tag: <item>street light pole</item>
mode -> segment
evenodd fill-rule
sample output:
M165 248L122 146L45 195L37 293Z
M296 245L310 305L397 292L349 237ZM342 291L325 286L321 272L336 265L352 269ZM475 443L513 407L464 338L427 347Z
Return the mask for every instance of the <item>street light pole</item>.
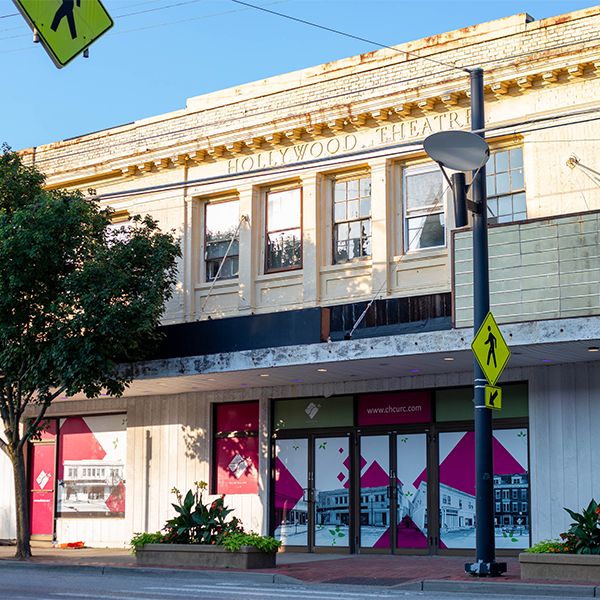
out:
M479 68L468 69L470 76L472 132L448 131L435 133L427 137L423 143L426 153L437 162L454 192L455 222L457 227L464 227L467 223L467 209L473 213L473 248L472 252L473 272L474 344L480 329L488 316L490 306L489 289L487 206L486 175L485 165L490 156L489 147L485 141L483 69ZM476 512L476 562L465 564L465 572L478 576L496 576L506 572L506 563L495 563L495 551L492 418L491 409L486 406L486 386L489 382L476 358L474 364L474 401ZM471 201L466 198L465 172L472 172ZM489 372L493 384L498 380L503 364L499 372ZM450 179L445 169L456 171ZM510 354L506 346L505 363ZM496 339L488 325L492 341ZM491 351L495 353L495 346L490 346ZM478 352L473 348L476 357ZM502 337L498 330L497 336Z
M476 494L476 563L465 564L466 571L474 575L484 576L489 575L496 576L506 571L506 563L495 563L494 499L493 494L493 451L492 412L485 404L485 388L487 381L478 362L474 359L474 418L475 440ZM476 208L473 214L473 274L474 334L478 332L490 309L489 292L488 237L487 208L486 171L485 165L473 173L472 200ZM471 127L480 137L485 138L483 69L474 67L470 72L471 110Z

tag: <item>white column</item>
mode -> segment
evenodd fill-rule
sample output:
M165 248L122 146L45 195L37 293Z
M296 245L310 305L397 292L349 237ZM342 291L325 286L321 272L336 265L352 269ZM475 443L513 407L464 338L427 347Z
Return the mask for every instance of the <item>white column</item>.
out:
M247 314L255 310L255 279L258 272L258 257L260 253L258 245L260 228L259 191L255 186L248 185L238 189L239 196L240 218L245 215L249 219L241 224L239 234L239 270L238 307L240 314Z
M195 321L196 310L195 309L195 288L197 281L197 271L198 261L196 256L194 256L194 249L200 247L197 245L198 229L200 225L195 218L194 209L194 199L188 195L187 186L184 186L183 197L183 223L182 256L181 260L183 276L184 312L184 321ZM184 175L183 180L187 182L188 176L188 168L184 165L183 170Z
M303 301L305 306L316 306L320 299L320 249L319 240L320 234L319 205L321 198L322 179L319 174L312 173L302 177L302 202L303 252Z
M391 241L391 214L389 198L390 194L389 186L390 182L390 162L383 157L369 161L371 176L371 203L372 225L372 293L376 294L379 290L383 297L388 296L390 289L390 273Z

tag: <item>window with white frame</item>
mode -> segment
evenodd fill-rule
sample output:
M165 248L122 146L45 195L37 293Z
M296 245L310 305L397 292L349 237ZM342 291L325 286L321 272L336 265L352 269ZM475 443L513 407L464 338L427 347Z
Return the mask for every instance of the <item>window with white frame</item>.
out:
M239 258L238 226L240 221L238 200L218 202L208 202L205 207L205 228L204 233L206 282L215 280L222 262L223 264L218 279L231 279L238 276Z
M357 259L371 256L371 180L368 176L345 180L336 180L333 184L333 261L335 265Z
M414 251L428 248L441 247L445 246L446 242L444 204L444 187L443 176L438 167L411 167L404 170L403 194L404 198L404 234L405 238L404 247L405 251Z
M301 187L286 190L268 192L266 196L266 232L265 273L302 268L302 200Z
M496 151L492 153L486 166L487 182L487 193L488 219L489 223L501 223L512 222L527 219L525 186L523 168L523 154L522 147L514 148Z

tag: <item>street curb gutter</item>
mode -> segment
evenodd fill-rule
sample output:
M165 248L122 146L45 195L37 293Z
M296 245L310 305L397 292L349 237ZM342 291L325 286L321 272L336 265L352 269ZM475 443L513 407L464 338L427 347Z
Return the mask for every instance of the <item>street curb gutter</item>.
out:
M0 573L3 568L12 568L35 569L49 571L65 571L95 573L99 575L108 575L115 574L119 575L128 574L146 575L163 577L171 575L183 578L200 578L213 581L222 580L237 580L250 581L254 583L278 583L294 585L305 585L305 582L289 576L280 574L245 571L206 570L161 568L157 567L137 567L93 565L50 564L46 563L26 562L12 560L0 560Z
M600 597L600 586L590 585L550 584L541 583L495 582L477 581L469 582L446 580L426 580L421 582L422 586L421 590L425 592L454 592L480 594L514 595L549 596L574 597ZM404 586L394 586L399 589Z

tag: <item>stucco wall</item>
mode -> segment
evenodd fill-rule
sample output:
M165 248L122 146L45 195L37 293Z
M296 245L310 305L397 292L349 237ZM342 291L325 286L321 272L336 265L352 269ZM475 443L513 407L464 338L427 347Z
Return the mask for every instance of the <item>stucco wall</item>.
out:
M0 481L3 483L0 486L0 540L7 540L14 539L16 535L15 505L14 494L14 482L11 462L4 452L0 451Z

